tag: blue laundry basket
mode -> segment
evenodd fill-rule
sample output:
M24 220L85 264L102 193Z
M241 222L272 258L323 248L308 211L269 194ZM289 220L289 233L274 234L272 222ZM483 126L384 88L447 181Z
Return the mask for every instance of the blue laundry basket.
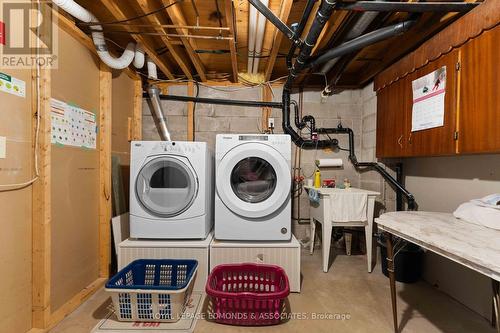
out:
M143 259L134 261L120 271L107 282L105 290L111 294L117 318L121 321L171 322L175 322L180 319L190 298L194 280L197 270L198 264L197 260L175 259Z

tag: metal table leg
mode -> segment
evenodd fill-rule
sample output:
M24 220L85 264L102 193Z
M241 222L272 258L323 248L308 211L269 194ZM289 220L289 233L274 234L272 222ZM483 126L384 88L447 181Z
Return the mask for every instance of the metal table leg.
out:
M493 319L498 333L500 333L500 286L500 282L492 279L493 295L494 319L493 317Z
M394 265L394 258L393 235L388 233L386 235L387 257L388 271L390 283L393 316L394 332L397 333L398 331L397 303L396 294L396 283Z

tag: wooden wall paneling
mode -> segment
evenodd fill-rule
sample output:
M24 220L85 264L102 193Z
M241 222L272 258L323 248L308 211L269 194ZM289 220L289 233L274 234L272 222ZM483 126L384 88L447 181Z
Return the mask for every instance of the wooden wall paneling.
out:
M500 23L500 1L496 0L485 0L483 3L434 36L413 52L407 55L397 62L376 76L374 82L375 90L379 90L399 79L407 75L424 66L431 61L435 60L455 48L459 47L472 38L479 36L482 32L493 28Z
M100 142L99 149L99 186L100 190L99 207L99 276L102 278L108 278L110 273L111 245L111 144L112 118L112 72L105 64L101 63L99 74L99 86L100 92L99 99L100 107L99 138Z
M132 133L132 140L142 140L142 111L143 99L142 95L143 91L142 86L142 79L138 78L134 80L134 103L133 110Z
M456 67L459 59L459 50L456 50L432 62L402 80L405 85L406 100L407 120L407 130L404 137L406 141L405 152L405 156L427 156L450 155L455 154L455 144L454 136L456 129L457 103L457 71ZM445 103L444 126L413 132L411 131L412 119L412 108L413 104L412 81L418 78L426 75L444 66L446 66L447 75L446 84Z
M500 26L492 30L485 32L479 37L467 43L463 48L461 67L460 106L460 117L458 151L462 153L475 153L500 152L500 35Z
M404 139L407 132L407 124L408 104L407 99L408 95L405 89L406 85L404 79L394 83L390 86L378 91L377 96L377 122L376 145L376 158L393 157L400 157L405 155L405 150L408 142Z

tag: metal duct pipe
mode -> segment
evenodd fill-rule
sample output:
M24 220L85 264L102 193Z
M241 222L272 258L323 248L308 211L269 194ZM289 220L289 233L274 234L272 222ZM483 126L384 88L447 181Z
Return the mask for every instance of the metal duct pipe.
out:
M157 86L153 85L149 85L147 90L149 97L149 105L159 134L162 141L171 141L171 137L167 126L167 122L162 109L160 99L160 90Z

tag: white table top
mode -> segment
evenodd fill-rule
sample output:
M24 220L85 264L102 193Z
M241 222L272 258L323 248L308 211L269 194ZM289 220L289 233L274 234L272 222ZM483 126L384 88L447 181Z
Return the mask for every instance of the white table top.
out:
M472 224L456 218L450 213L414 212L404 211L406 212L393 212L384 214L375 220L380 229L407 240L485 275L500 282L500 231Z
M333 188L322 188L324 187L318 188L308 186L304 186L305 189L312 189L317 190L320 194L325 195L329 195L333 193L365 193L369 196L376 196L381 194L378 192L372 191L356 188L350 187L349 189Z

